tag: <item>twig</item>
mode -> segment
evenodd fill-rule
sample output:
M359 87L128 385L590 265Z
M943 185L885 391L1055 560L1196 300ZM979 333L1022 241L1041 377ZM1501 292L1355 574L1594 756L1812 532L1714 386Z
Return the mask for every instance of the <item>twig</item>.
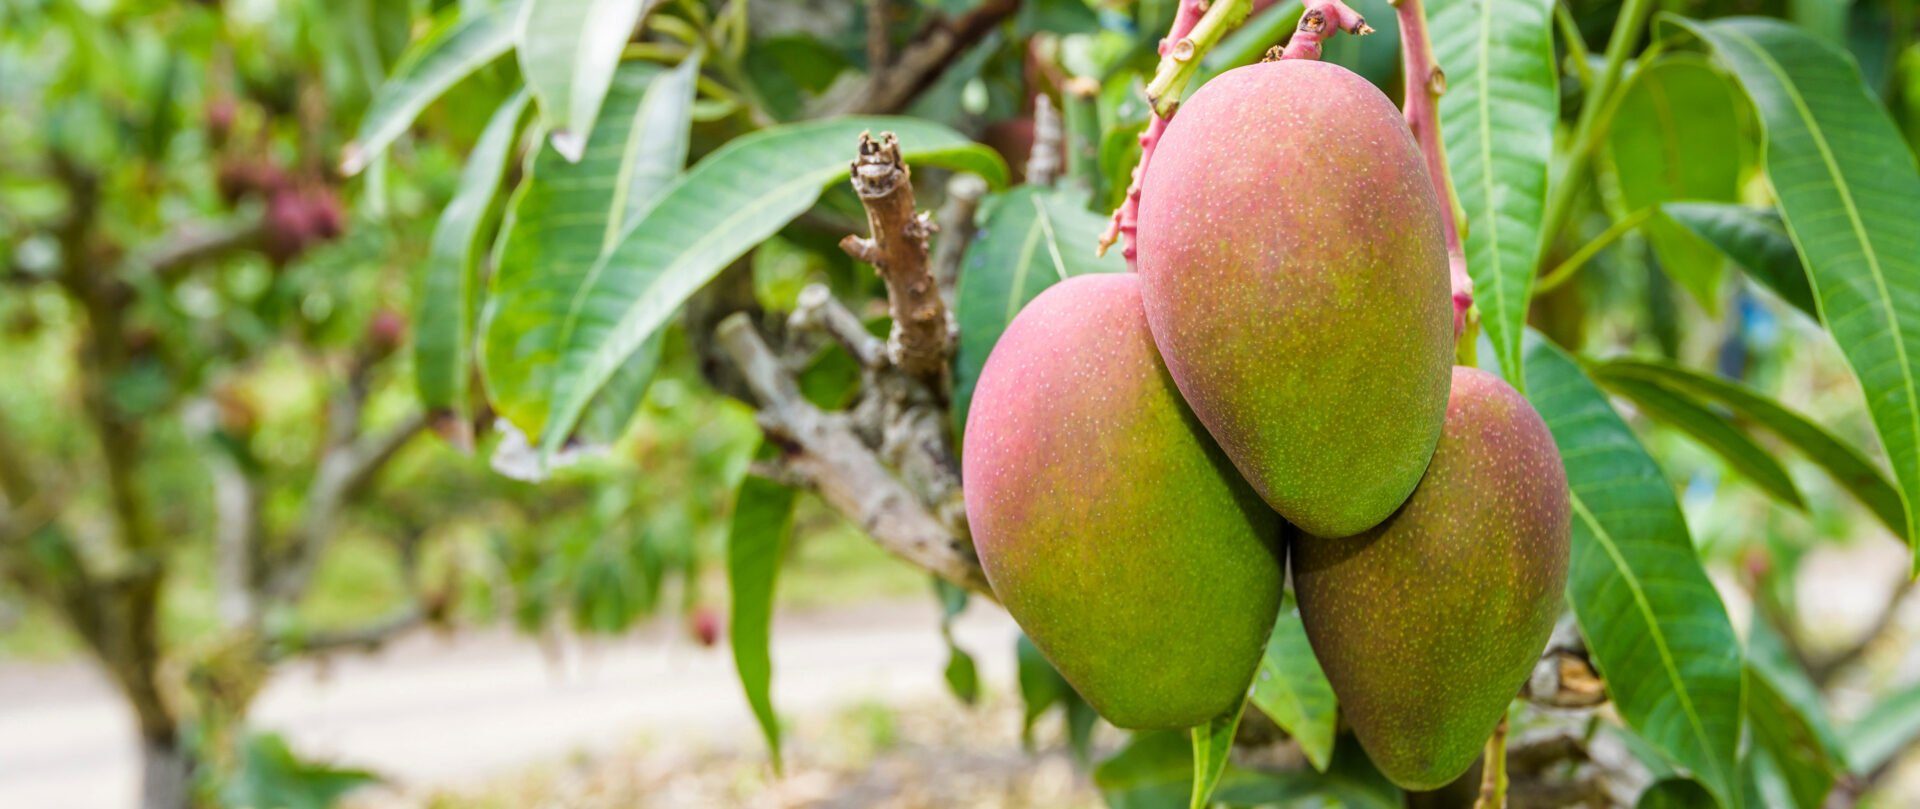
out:
M1060 116L1047 94L1039 93L1034 96L1033 106L1034 137L1026 168L1026 178L1029 184L1044 186L1052 185L1061 167L1062 144L1064 136Z
M336 445L323 456L308 496L304 513L291 546L292 557L283 568L269 590L270 595L284 601L297 600L306 590L325 546L333 537L335 524L341 509L404 445L427 427L425 414L414 413L383 433Z
M1180 0L1168 36L1160 41L1158 49L1161 60L1148 90L1149 110L1148 126L1139 138L1142 154L1133 171L1128 190L1120 206L1111 215L1109 225L1098 241L1096 253L1103 256L1113 244L1124 239L1123 254L1131 269L1136 259L1135 235L1137 230L1138 208L1147 169L1153 152L1178 104L1178 94L1191 72L1205 53L1200 43L1189 37L1208 10L1205 0ZM1245 0L1221 0L1220 7L1235 3L1245 4ZM1227 9L1221 9L1215 13L1224 14ZM1154 85L1159 84L1157 96Z
M153 248L142 262L154 275L164 280L173 280L187 270L234 252L258 247L266 229L266 218L261 215L245 221L207 225L185 226Z
M872 74L883 73L887 69L892 57L890 35L891 0L867 0L867 14L868 34L867 43L868 71Z
M942 297L950 311L954 308L958 276L965 252L973 237L975 215L988 187L983 179L970 173L956 173L947 181L947 197L936 218L938 238L934 243L930 259L935 280L941 291Z
M823 115L862 113L892 113L903 109L950 66L961 52L977 44L1020 8L1021 0L987 0L966 13L954 18L939 17L922 28L907 47L899 51L886 70L869 73L866 81L849 94L839 95L825 102L819 112Z
M909 168L903 163L895 135L884 132L877 141L864 132L851 171L851 181L866 210L871 237L848 236L839 244L853 258L873 264L886 282L893 325L888 347L891 361L906 373L938 388L946 373L949 345L946 309L928 265L928 241L933 229L930 220L916 212Z
M281 648L275 648L268 654L272 658L283 658L296 654L322 654L344 651L374 652L392 640L424 624L428 615L418 604L410 604L385 617L373 621L365 625L342 630L314 633L305 637L292 639Z
M1459 204L1451 179L1445 155L1437 106L1438 97L1446 91L1446 79L1434 55L1421 0L1396 0L1395 4L1402 36L1404 85L1407 89L1403 114L1426 160L1429 174L1439 200L1451 281L1454 312L1454 331L1457 339L1466 331L1468 313L1473 303L1473 286L1464 255Z
M1508 718L1503 715L1486 744L1481 789L1474 809L1504 809L1506 802L1507 781L1506 762L1506 743L1508 731Z
M803 398L794 379L744 314L733 314L721 322L716 331L717 341L741 372L759 405L763 428L786 449L786 464L832 507L856 521L880 545L897 556L956 584L986 596L991 593L968 539L953 532L925 508L917 498L883 466L870 448L855 434L845 414L827 414Z
M1308 0L1295 32L1278 55L1278 59L1304 59L1317 60L1322 56L1322 42L1339 30L1356 35L1372 34L1374 29L1366 23L1362 16L1338 0Z
M877 369L887 362L885 343L868 332L860 318L834 298L829 288L823 284L810 284L801 291L788 321L789 329L796 332L818 331L831 337L846 349L865 369Z

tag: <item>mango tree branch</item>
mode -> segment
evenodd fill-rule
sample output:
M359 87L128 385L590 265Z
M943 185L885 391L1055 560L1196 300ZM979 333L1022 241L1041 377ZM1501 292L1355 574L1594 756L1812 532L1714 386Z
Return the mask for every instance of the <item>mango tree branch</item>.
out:
M1148 127L1139 138L1142 154L1134 170L1126 196L1110 218L1109 226L1098 241L1096 253L1103 256L1113 244L1124 239L1123 254L1131 268L1136 260L1135 237L1141 192L1152 153L1178 105L1180 96L1205 54L1231 26L1244 19L1251 6L1250 0L1222 0L1210 9L1205 0L1180 0L1168 36L1160 41L1158 50L1161 60L1147 89L1150 108ZM1203 19L1211 15L1215 22L1197 38L1193 36Z
M929 238L934 229L929 219L916 212L910 172L901 157L897 140L892 133L883 133L877 140L864 132L859 142L859 153L851 167L851 181L866 210L871 236L864 238L850 235L841 241L841 248L854 258L873 264L886 282L893 323L888 349L891 362L902 370L938 390L946 375L949 347L946 307L928 263Z
M1437 106L1438 99L1446 90L1445 74L1435 59L1421 0L1397 0L1395 5L1402 36L1404 82L1406 90L1404 116L1426 160L1429 175L1439 198L1451 280L1456 339L1465 332L1468 314L1473 304L1473 283L1467 268L1462 242L1464 224L1460 220L1460 209L1446 161Z
M784 449L783 465L833 508L853 520L887 551L952 583L990 597L990 591L969 539L947 528L883 464L855 432L847 414L824 412L805 399L792 375L743 312L723 319L716 331L717 342L744 377L759 406L762 425L772 440Z

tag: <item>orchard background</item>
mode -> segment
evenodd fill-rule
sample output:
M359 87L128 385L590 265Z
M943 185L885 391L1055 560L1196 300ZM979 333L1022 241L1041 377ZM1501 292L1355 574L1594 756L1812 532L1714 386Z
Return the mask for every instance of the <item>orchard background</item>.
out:
M0 793L29 806L1014 805L1231 805L1473 805L1485 779L1510 806L1901 806L1920 800L1920 659L1909 540L1920 508L1920 9L1910 0L1358 0L1365 37L1337 5L1285 1L842 0L5 0L0 16L0 743ZM1209 78L1289 43L1351 69L1440 126L1417 134L1450 175L1474 299L1461 360L1505 376L1543 414L1564 459L1575 516L1566 615L1511 711L1496 767L1476 767L1450 795L1401 795L1347 735L1294 612L1284 606L1237 731L1126 734L1104 726L998 612L971 549L954 453L985 355L1021 305L1063 277L1128 270L1126 243L1097 255L1111 212L1125 207L1143 133ZM615 693L684 687L680 719L623 731L675 741L692 717L739 716L697 746L585 744L541 700L583 677ZM395 672L471 660L484 649L542 649L552 681L459 702L492 659L382 704L379 717L325 720L329 688L404 682ZM435 768L352 755L351 734L311 732L438 706ZM507 742L536 728L593 750L554 770ZM929 701L883 685L911 669L942 680L954 698ZM817 684L796 714L781 679L810 672ZM663 668L607 666L639 650L668 649ZM806 638L833 640L827 667L801 663ZM866 654L919 648L909 668Z

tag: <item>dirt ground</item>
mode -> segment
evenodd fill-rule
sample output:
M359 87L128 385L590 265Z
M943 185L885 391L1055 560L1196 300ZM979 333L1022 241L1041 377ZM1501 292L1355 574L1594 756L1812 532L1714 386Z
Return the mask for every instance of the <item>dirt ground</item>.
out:
M1091 809L1102 805L1088 774L1062 746L1058 721L1043 721L1034 752L1021 747L1017 700L1001 694L970 710L951 698L936 698L902 706L860 705L830 717L804 718L789 729L784 775L774 775L764 748L694 744L668 739L642 739L623 749L583 755L475 785L455 788L365 791L348 803L349 809L518 809L522 807L565 807L569 809L629 809L635 807L751 807L758 809L837 809L841 808L938 809L961 806L989 809Z

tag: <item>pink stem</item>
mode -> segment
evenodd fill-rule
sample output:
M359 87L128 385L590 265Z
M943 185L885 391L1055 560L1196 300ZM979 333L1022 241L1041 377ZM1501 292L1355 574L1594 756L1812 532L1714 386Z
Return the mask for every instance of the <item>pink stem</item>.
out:
M1137 230L1138 208L1146 170L1153 151L1169 120L1150 109L1148 126L1139 139L1143 154L1134 170L1125 199L1112 215L1108 227L1099 240L1097 251L1102 256L1115 242L1124 238L1123 254L1130 269L1134 268L1136 257L1135 237ZM1208 3L1204 0L1180 0L1168 36L1162 39L1158 46L1158 53L1164 58L1170 54L1175 44L1190 34L1206 10Z
M1339 0L1306 0L1303 13L1294 34L1288 41L1279 59L1321 59L1323 41L1339 30L1356 35L1364 35L1374 32L1362 16Z
M1406 88L1404 117L1423 154L1440 203L1451 279L1456 339L1464 332L1467 314L1473 303L1473 282L1467 270L1457 216L1457 206L1443 147L1436 100L1446 89L1445 76L1434 57L1421 0L1399 0L1396 6L1403 44L1404 83Z

